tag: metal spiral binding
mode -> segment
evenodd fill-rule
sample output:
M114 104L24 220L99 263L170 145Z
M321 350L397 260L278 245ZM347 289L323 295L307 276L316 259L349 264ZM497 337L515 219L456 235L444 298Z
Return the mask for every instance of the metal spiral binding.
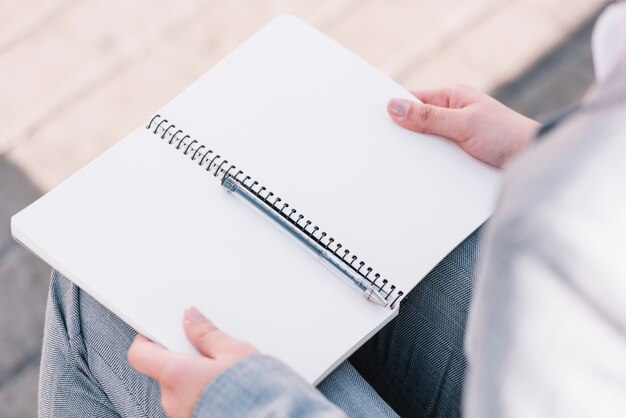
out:
M151 132L183 152L184 155L190 155L190 159L215 177L221 176L220 180L229 175L243 187L252 193L274 211L297 228L304 234L319 245L337 256L346 266L380 290L385 296L385 300L392 300L389 306L392 310L398 301L402 302L404 293L390 283L358 257L304 216L265 187L231 163L223 157L191 137L159 114L155 114L146 127Z

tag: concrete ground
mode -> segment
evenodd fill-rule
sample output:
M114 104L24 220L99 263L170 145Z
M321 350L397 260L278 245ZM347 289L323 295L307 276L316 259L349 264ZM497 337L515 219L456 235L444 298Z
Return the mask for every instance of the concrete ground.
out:
M49 268L10 240L9 217L60 182L145 120L148 115L219 60L277 13L289 13L302 17L409 88L435 87L451 83L464 83L488 91L508 105L534 118L577 100L593 79L589 42L593 19L606 3L602 0L283 0L188 0L175 2L139 0L131 2L104 0L0 0L0 241L0 418L36 416L38 368Z

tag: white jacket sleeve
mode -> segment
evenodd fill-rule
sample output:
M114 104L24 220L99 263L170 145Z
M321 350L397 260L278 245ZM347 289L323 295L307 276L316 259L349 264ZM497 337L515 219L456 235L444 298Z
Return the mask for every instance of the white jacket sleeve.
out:
M466 343L470 367L465 393L464 412L467 417L597 417L624 416L626 409L626 59L623 58L576 113L572 115L510 168L498 208L491 222L487 238L487 252L471 310Z

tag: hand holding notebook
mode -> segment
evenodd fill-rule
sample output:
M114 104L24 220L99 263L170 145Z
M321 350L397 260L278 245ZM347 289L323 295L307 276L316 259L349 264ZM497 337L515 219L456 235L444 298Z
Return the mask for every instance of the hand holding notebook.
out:
M180 326L180 315L187 306L197 306L223 329L287 363L311 382L318 381L397 314L403 296L443 257L491 214L499 178L494 169L474 159L445 139L408 132L390 121L384 107L390 97L412 98L406 90L328 38L294 18L280 17L273 21L168 104L146 119L145 124L49 193L11 219L14 237L143 334L173 350L193 351ZM347 272L374 285L389 304L384 307L366 301L338 279L283 229L225 191L219 182L230 176L324 252L333 256Z

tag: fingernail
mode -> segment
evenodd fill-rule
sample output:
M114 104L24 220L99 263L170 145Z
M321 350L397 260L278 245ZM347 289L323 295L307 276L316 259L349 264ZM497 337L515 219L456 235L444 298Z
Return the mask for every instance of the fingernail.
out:
M388 111L394 116L400 118L405 118L408 113L410 106L409 101L401 99L391 99L388 104Z
M194 323L206 320L206 318L197 308L193 307L190 307L185 310L184 317L185 320L191 323Z

